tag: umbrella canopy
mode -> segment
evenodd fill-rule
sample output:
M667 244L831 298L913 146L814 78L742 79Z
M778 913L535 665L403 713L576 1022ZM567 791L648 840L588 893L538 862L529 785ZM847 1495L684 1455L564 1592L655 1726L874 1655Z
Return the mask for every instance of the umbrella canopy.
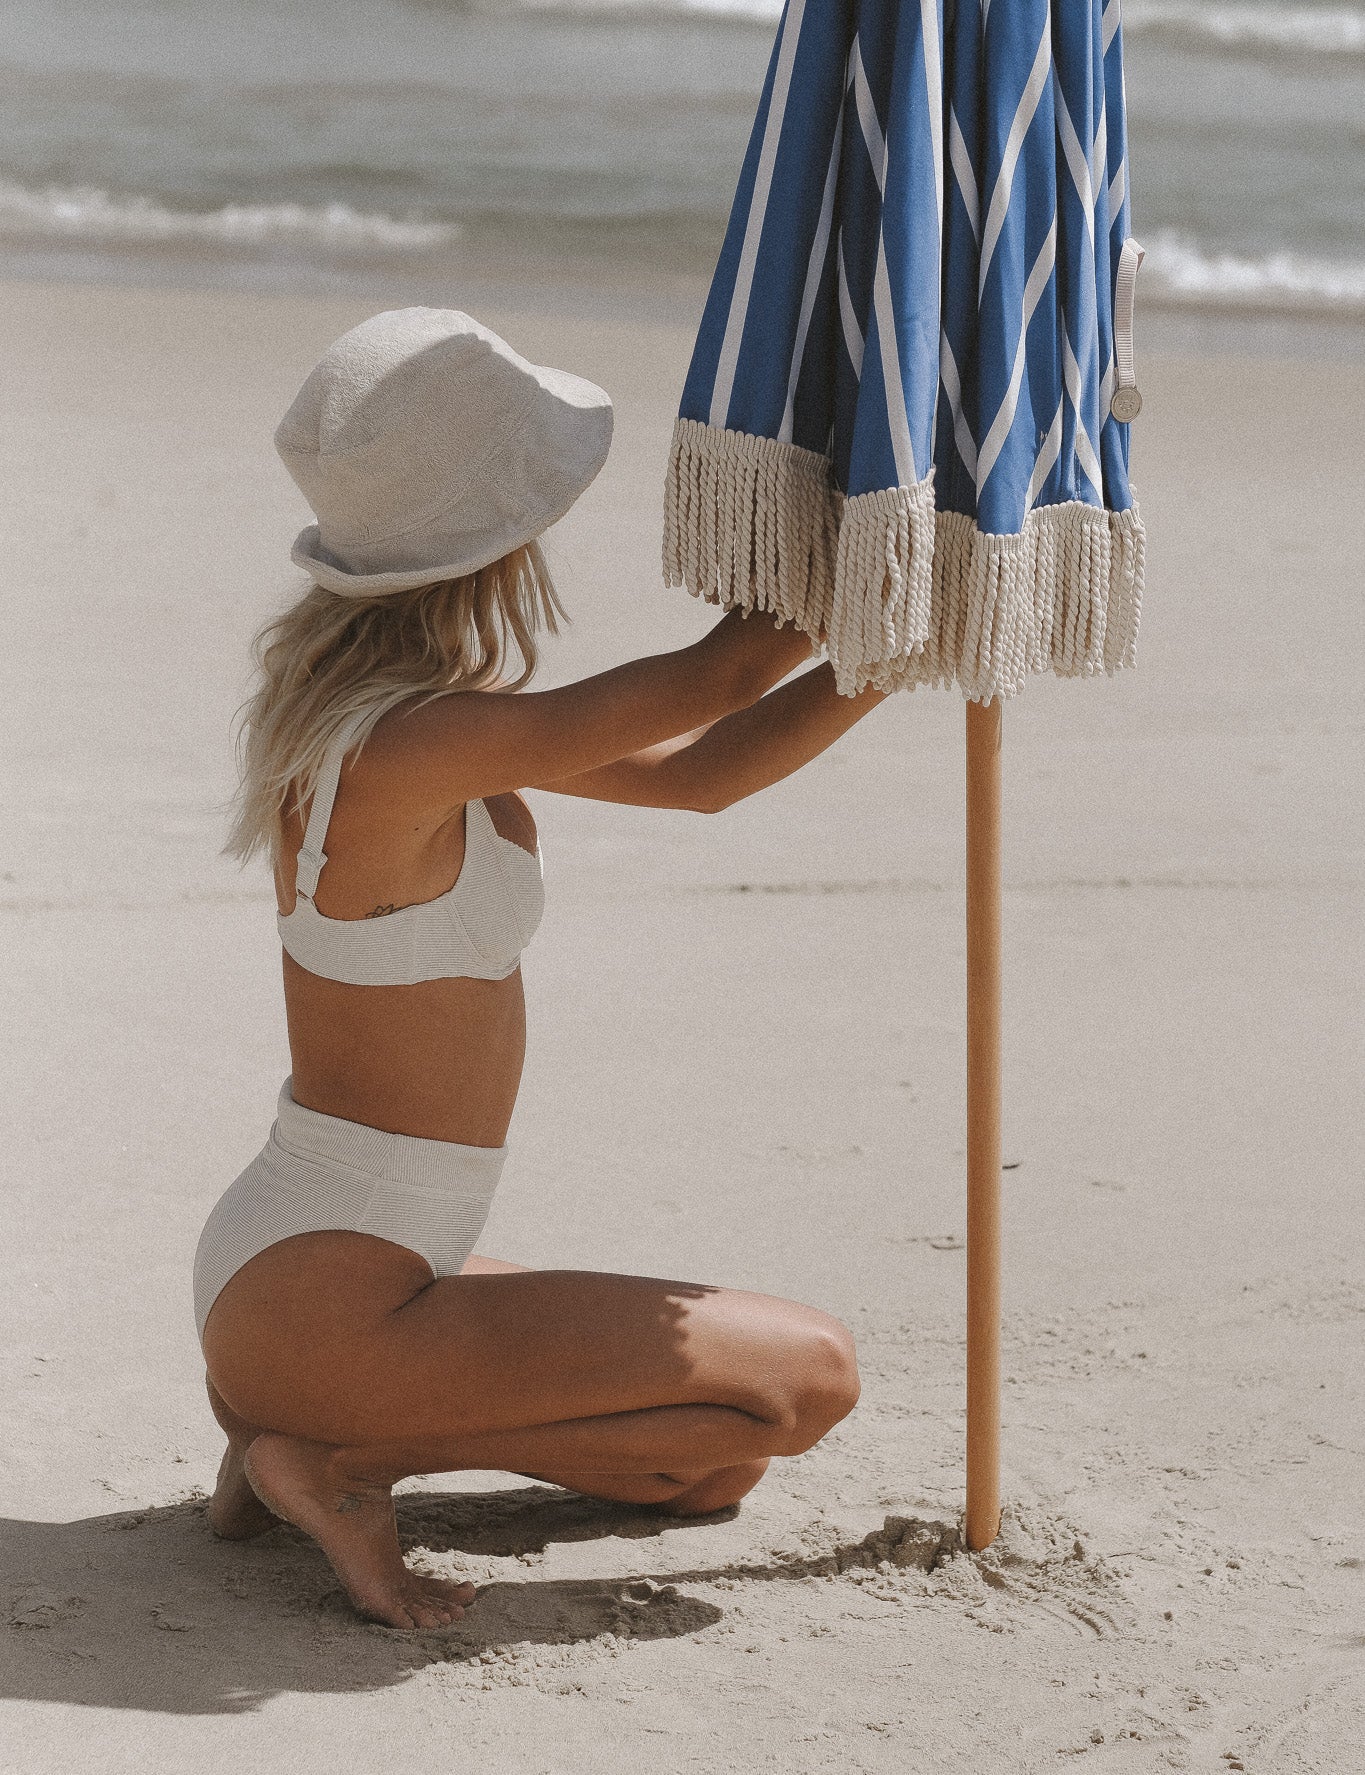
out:
M1133 663L1143 578L1143 531L1128 482L1128 424L1140 404L1132 374L1131 304L1140 251L1129 238L1120 0L787 0L681 403L666 484L664 577L721 606L771 610L827 647L841 691L957 682L973 701L1015 694L1033 670L1080 676Z

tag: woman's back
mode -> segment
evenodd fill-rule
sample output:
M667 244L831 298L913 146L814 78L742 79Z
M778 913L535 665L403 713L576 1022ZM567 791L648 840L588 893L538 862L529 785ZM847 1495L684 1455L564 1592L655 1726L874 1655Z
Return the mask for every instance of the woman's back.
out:
M524 1059L525 1024L521 974L515 958L539 916L539 874L535 825L522 797L509 792L434 813L406 806L390 780L391 768L367 750L344 768L325 833L326 858L311 902L294 892L305 829L297 814L286 820L277 870L277 893L285 942L284 977L295 1099L310 1108L398 1133L477 1146L501 1146L506 1136ZM501 978L455 974L417 979L425 965L504 973ZM361 984L327 976L322 969L387 983Z

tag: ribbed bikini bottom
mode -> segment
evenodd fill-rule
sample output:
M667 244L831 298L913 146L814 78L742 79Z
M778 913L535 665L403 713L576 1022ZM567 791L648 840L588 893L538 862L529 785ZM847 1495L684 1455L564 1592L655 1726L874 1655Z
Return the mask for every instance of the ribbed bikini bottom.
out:
M208 1315L221 1290L244 1264L276 1242L307 1232L340 1230L365 1233L405 1247L426 1260L435 1277L458 1275L483 1230L508 1148L486 1148L399 1135L321 1113L295 1103L287 1078L279 1096L277 1117L265 1147L218 1200L203 1229L195 1257L193 1283L195 1315L201 1343Z

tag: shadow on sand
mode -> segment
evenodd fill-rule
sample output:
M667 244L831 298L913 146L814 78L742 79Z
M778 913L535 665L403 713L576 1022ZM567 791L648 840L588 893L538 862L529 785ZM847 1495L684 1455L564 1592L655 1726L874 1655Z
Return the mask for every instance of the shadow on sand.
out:
M515 1648L569 1646L611 1634L622 1640L668 1639L695 1633L724 1618L715 1603L685 1594L680 1585L824 1577L886 1559L927 1569L955 1548L955 1532L940 1524L900 1524L819 1556L606 1579L536 1579L534 1559L554 1543L612 1538L650 1540L686 1525L673 1519L536 1485L489 1493L407 1493L399 1497L399 1529L405 1549L478 1557L529 1557L526 1578L482 1584L476 1605L456 1628L411 1636L358 1621L316 1547L287 1526L247 1545L216 1542L206 1528L203 1498L55 1524L0 1518L0 1695L11 1698L189 1714L247 1713L281 1692L334 1693L384 1689L435 1663L470 1665Z

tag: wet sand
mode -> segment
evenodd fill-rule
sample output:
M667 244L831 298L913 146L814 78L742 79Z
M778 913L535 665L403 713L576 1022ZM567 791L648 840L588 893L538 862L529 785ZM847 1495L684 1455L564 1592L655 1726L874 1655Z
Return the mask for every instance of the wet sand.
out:
M817 1451L777 1468L735 1519L680 1528L499 1475L411 1482L399 1521L422 1561L487 1587L459 1629L406 1638L355 1621L317 1553L284 1530L246 1548L214 1544L202 1519L220 1442L204 1401L189 1300L189 1261L206 1208L261 1142L287 1061L268 882L218 857L249 633L294 584L286 549L304 514L268 438L317 350L378 303L27 283L0 286L5 343L0 901L5 983L4 1473L0 1523L0 1764L22 1770L328 1771L415 1762L528 1775L626 1771L1040 1771L1063 1767L1340 1775L1365 1731L1361 1216L1362 758L1361 359L1147 349L1133 455L1151 551L1139 671L1105 683L1036 682L1006 713L1007 1161L1006 1534L983 1559L952 1550L961 1497L963 1261L962 706L943 694L898 698L797 779L714 819L537 799L550 906L526 966L533 1044L507 1172L482 1249L521 1262L666 1273L791 1293L844 1315L863 1349L864 1403ZM603 380L619 404L613 460L551 544L574 628L547 660L547 682L693 636L709 614L659 582L662 464L690 341L688 321L610 294L479 310L523 350Z

